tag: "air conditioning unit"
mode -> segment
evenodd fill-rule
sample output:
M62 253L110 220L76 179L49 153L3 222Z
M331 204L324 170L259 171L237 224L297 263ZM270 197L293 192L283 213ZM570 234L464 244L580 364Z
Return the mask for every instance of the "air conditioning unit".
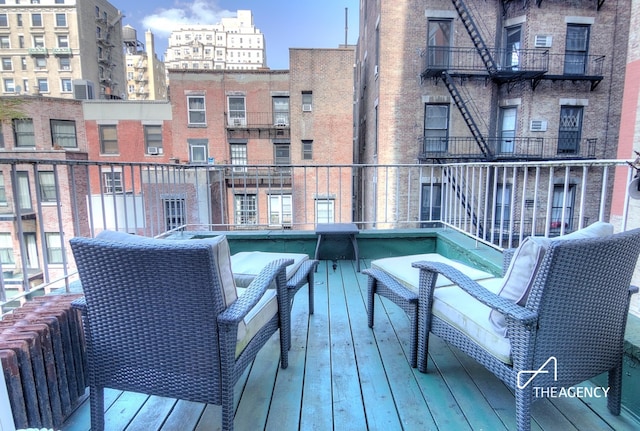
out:
M92 81L86 80L73 80L72 85L73 83L73 91L75 99L84 100L93 99L95 98L94 94L94 85Z
M535 119L530 121L530 131L537 132L542 132L547 130L547 121L545 120L535 120Z
M244 120L240 118L234 118L233 121L233 125L236 126L243 126L244 124Z
M278 127L285 127L287 126L287 122L285 118L276 118L275 122L275 126Z
M536 35L534 41L534 46L537 48L548 48L552 46L552 36L550 35Z
M160 154L160 149L157 147L148 147L147 152L147 154L152 155L156 155Z
M302 111L305 112L311 112L312 110L312 105L310 104L303 104L302 107Z

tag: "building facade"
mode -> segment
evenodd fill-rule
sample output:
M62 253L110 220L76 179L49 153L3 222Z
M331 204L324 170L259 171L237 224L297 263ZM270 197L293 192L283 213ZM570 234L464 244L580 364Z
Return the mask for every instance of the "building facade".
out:
M630 1L524 2L465 0L399 1L391 5L383 0L376 2L362 2L356 78L357 161L376 164L504 161L519 162L547 160L616 158L626 59ZM472 207L490 209L488 232L497 224L518 226L532 221L531 209L526 206L516 208L516 203L531 201L532 196L514 196L510 184L514 181L524 181L525 170L491 174L497 186L479 206L459 191L466 186L446 172L424 176L411 187L422 192L414 214L407 214L405 218L423 222L440 216L439 197L444 193L456 193ZM558 170L557 177L547 179L551 185L550 197L538 211L552 212L552 230L566 232L598 218L598 209L589 210L578 220L576 208L584 203L575 200L581 185L565 179L565 172ZM383 209L375 204L379 193L373 181L363 177L360 200L374 203L363 208L362 220L384 219ZM549 226L527 226L533 233L549 233ZM594 180L593 193L599 193L600 184ZM472 219L484 219L486 214L474 213Z
M211 165L211 184L217 185L211 196L212 224L224 228L230 225L248 229L274 228L310 229L318 222L346 222L352 220L351 173L348 169L338 178L329 178L304 165L352 163L353 106L349 97L353 84L352 72L354 55L353 49L329 50L290 50L291 71L210 71L180 70L170 71L173 117L174 158L180 162ZM221 163L225 168L216 169Z
M42 0L27 2L1 2L0 7L0 58L2 62L2 91L4 95L12 94L41 95L54 97L88 99L95 98L121 98L126 90L124 78L124 61L122 53L122 13L105 0Z
M264 35L254 25L252 12L248 10L237 10L237 17L222 18L221 22L213 25L194 25L186 26L172 32L170 36L164 60L166 69L212 70L217 69L240 70L250 70L263 68L267 66L265 39Z
M137 40L137 30L127 24L123 28L123 36L125 51L127 100L166 100L168 96L164 63L158 59L155 53L155 45L153 33L148 29L145 33L145 43Z

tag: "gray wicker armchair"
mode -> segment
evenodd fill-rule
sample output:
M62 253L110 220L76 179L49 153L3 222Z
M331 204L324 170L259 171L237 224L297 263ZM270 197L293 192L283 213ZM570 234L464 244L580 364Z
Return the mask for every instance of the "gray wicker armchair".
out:
M145 239L130 236L131 241L124 241L118 234L108 233L94 239L74 238L70 241L85 296L73 305L82 311L86 339L92 430L104 430L104 387L213 404L222 405L222 429L232 431L234 415L234 385L261 348L280 327L281 367L286 369L288 354L286 345L288 325L280 319L288 317L289 301L285 279L285 267L292 261L280 260L270 263L242 293L236 288L231 271L228 245L224 235L208 240L177 241ZM267 288L276 279L277 291Z
M629 284L640 253L640 229L617 234L593 238L555 240L543 239L544 249L530 281L530 289L520 305L486 289L460 271L443 263L422 261L412 264L421 271L417 296L393 280L374 271L369 277L370 309L373 305L373 293L379 293L399 303L415 320L417 360L419 370L426 373L429 332L457 347L480 363L515 391L517 425L519 430L530 430L530 405L536 398L533 388L570 387L607 371L609 379L608 409L615 415L620 414L624 334L631 295L639 290ZM498 312L504 325L504 340L509 348L505 356L500 354L500 341L490 343L479 341L483 337L450 320L446 313L434 311L434 294L442 296L435 284L439 273L458 284L453 287L461 297L451 303L461 315L474 319L470 310L485 307L488 314L477 313L487 318ZM555 372L535 372L539 370L548 371L552 365L557 365Z

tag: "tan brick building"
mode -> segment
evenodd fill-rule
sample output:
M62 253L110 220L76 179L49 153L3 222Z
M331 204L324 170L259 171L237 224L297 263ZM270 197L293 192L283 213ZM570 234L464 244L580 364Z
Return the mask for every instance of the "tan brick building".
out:
M364 2L361 8L360 31L356 77L357 161L382 164L460 161L520 161L615 158L617 149L626 59L630 1L526 2L522 3L484 0L428 1L403 0L398 2ZM558 178L547 180L558 184L551 199L540 211L562 212L564 219L552 222L572 229L578 225L573 209L578 203L573 200L582 185L570 182L564 186L564 173L558 172ZM421 205L414 205L416 213L401 217L408 220L427 220L425 213L436 205L424 197L453 191L453 180L433 175L412 186ZM384 217L385 208L375 203L380 193L371 179L363 178L359 201L374 203L365 207L359 217L366 220L378 220ZM496 214L503 214L508 202L529 200L533 197L511 195L510 179L498 178L500 186ZM518 225L530 222L532 214L512 214ZM599 193L599 179L593 176L593 193ZM592 221L598 218L596 208L585 216ZM565 211L560 211L556 202L566 203Z

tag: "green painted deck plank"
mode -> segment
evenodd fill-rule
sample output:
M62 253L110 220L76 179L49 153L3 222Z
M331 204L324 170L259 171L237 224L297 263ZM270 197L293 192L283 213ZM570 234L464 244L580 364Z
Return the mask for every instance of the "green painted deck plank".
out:
M359 379L350 322L345 299L345 286L340 265L335 271L332 267L328 271L328 286L331 338L331 368L333 399L334 429L366 429L366 418L364 414L362 396L360 389Z
M154 396L150 396L147 400L138 413L133 419L127 428L127 431L144 431L159 430L174 407L177 401L174 399Z
M321 261L315 276L317 280L315 294L315 310L314 315L309 324L306 367L303 391L303 406L300 425L300 430L333 430L333 414L331 384L331 366L328 309L328 301L326 280L327 268L327 261Z
M149 397L149 395L131 392L123 392L108 409L105 414L105 429L111 431L124 430L139 411Z
M165 431L184 430L189 430L194 429L207 404L193 402L182 400L178 400L167 418L166 422L162 426L161 430Z
M267 419L273 393L273 388L276 376L280 369L280 342L279 331L269 339L266 345L262 348L251 366L249 376L243 389L242 396L236 411L234 424L239 429L255 430L264 429Z
M471 429L465 416L456 401L447 384L440 373L434 371L437 369L429 356L427 373L421 373L416 369L412 369L416 383L420 389L422 397L426 401L427 408L439 429L448 430L467 430ZM377 335L380 331L393 331L403 349L404 360L408 365L408 356L410 352L409 339L409 321L404 311L386 299L381 300L376 296L375 315L374 329ZM393 338L389 337L389 344L393 344ZM383 358L386 363L389 359Z
M274 394L267 423L266 430L271 431L294 430L298 429L300 422L300 414L302 406L302 391L305 373L307 337L309 322L314 316L309 317L308 306L308 291L305 285L297 294L293 304L291 319L291 328L292 334L288 368L279 372L275 383Z
M411 388L416 386L410 377L410 367L406 361L391 361L384 366L383 361L374 332L369 328L365 319L353 319L351 325L366 416L369 429L381 429L389 431L403 429L403 425L408 429L428 429L427 423L432 425L424 415L419 413L418 409L425 408L424 402L419 406L421 399L419 390L411 394ZM367 277L363 274L355 273L354 262L347 262L342 271L347 303L350 316L366 316L366 291ZM396 407L400 407L417 417L403 417ZM399 395L394 392L393 387L401 389ZM366 263L361 262L361 268L365 268ZM407 375L403 375L403 371L407 371Z

